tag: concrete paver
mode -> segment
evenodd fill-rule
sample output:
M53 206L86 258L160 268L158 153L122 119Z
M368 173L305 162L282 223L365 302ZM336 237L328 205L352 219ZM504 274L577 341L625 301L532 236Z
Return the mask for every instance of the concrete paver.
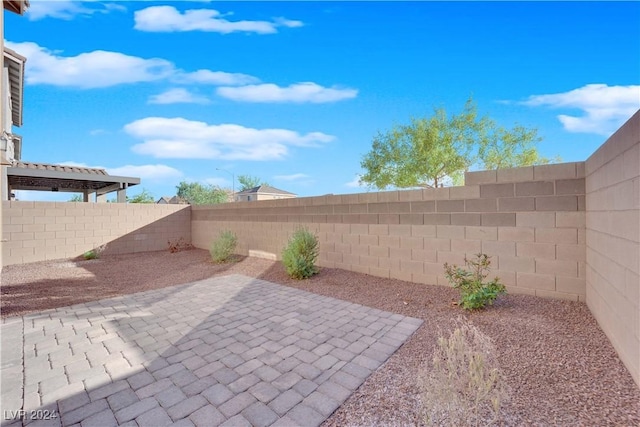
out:
M3 320L0 331L0 362L2 426L73 425L235 425L319 425L414 333L423 321L239 275L230 275L173 287L55 309Z

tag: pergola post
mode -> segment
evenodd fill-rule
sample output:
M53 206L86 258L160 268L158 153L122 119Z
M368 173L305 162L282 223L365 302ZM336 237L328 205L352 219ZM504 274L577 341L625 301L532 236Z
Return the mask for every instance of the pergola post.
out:
M83 202L89 202L90 194L89 190L84 190L83 193Z
M126 203L126 190L128 186L128 184L126 183L122 183L121 185L121 189L117 190L117 202L120 203Z

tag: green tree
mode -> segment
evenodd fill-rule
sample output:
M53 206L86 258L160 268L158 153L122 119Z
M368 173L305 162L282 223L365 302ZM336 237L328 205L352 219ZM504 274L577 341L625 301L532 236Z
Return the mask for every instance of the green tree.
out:
M78 194L74 194L68 201L69 202L84 202L84 198L83 195Z
M240 185L239 191L243 191L262 185L268 186L269 184L263 181L258 177L253 176L249 175L239 175L237 179Z
M413 187L437 187L442 185L445 178L451 178L454 183L461 183L464 172L475 164L485 169L491 169L548 163L549 159L541 158L535 146L540 139L537 135L537 130L517 126L510 130L497 126L495 122L487 117L479 117L474 102L469 98L461 114L449 116L443 108L436 109L431 117L421 118L412 118L408 125L398 125L385 133L380 133L374 138L371 151L362 158L361 165L365 172L361 177L361 182L381 189L393 186L400 188Z
M127 196L127 202L130 203L145 203L143 204L155 203L155 201L154 197L148 190L144 189L140 192L140 193L132 197L131 198Z
M195 182L191 182L181 181L177 187L177 195L193 205L202 205L223 203L228 201L228 193L226 190L214 185L205 185Z

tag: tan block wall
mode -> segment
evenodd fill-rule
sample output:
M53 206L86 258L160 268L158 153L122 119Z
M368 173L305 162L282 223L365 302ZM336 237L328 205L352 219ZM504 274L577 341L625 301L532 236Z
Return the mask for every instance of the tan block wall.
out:
M587 203L586 230L586 260L587 304L603 330L607 335L638 385L640 385L640 174L640 112L638 112L586 161L586 199Z
M247 255L250 250L272 253L279 259L289 237L296 227L303 225L317 233L320 241L319 265L424 283L446 285L443 267L444 262L462 264L465 256L471 257L480 251L492 256L493 272L500 277L512 292L575 300L585 300L585 260L584 163L567 163L555 165L498 171L470 172L465 179L472 184L460 187L420 190L382 192L238 203L204 207L192 206L192 243L197 247L206 249L221 230L230 229L239 236L239 253Z
M105 254L115 254L162 250L167 249L169 240L173 241L181 238L186 242L191 242L190 205L182 205L50 202L35 202L3 201L2 205L3 217L3 265L19 264L44 260L76 257L91 249L106 244Z

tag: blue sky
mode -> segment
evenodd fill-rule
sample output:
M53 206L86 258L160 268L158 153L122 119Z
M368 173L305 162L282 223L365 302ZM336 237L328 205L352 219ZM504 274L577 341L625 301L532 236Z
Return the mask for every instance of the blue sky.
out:
M24 17L5 12L5 39L8 46L27 57L23 126L16 131L23 136L23 161L74 164L106 168L110 174L141 177L142 183L128 192L134 195L144 188L156 197L175 195L175 185L184 180L232 187L232 174L257 176L278 188L306 196L367 191L356 184L362 158L376 133L429 114L441 107L458 114L472 95L480 111L507 128L518 124L539 129L541 154L569 161L583 161L640 107L640 2L301 2L53 1L31 0L31 8ZM69 194L20 192L20 200L68 200Z

